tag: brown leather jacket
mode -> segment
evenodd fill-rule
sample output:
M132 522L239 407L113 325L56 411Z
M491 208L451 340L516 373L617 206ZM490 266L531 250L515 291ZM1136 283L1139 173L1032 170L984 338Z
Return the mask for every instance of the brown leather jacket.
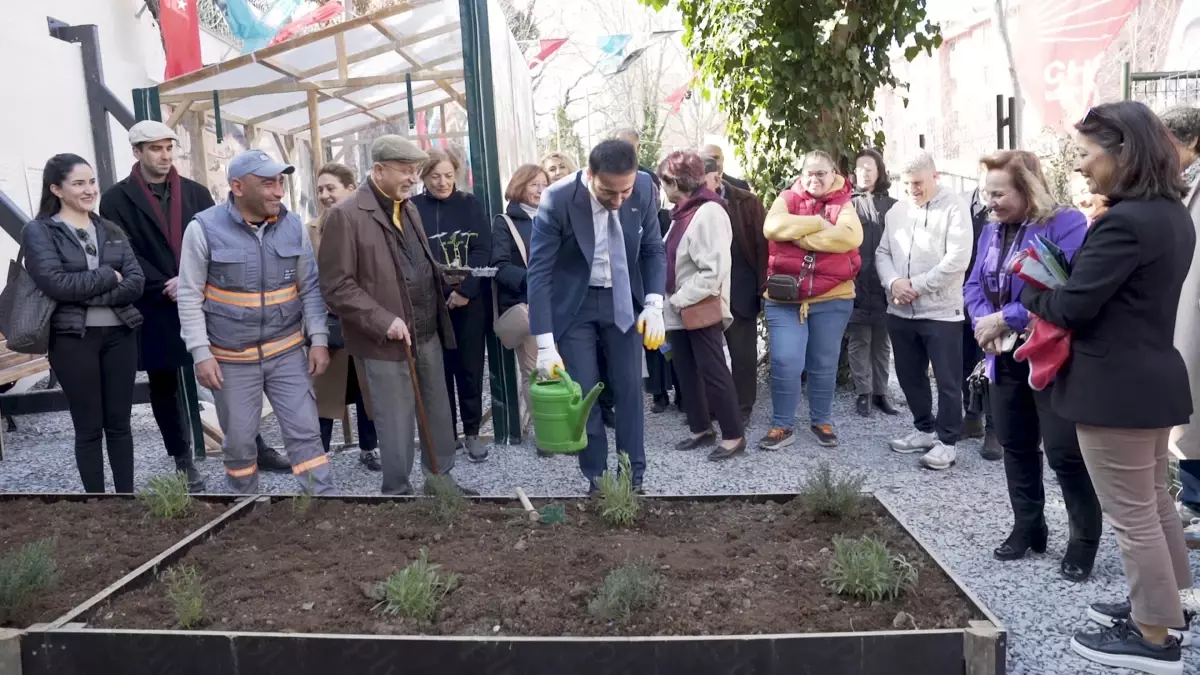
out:
M320 285L327 305L342 321L346 349L352 356L371 359L397 361L406 359L403 343L386 339L386 334L394 318L401 317L412 328L412 303L400 267L399 238L389 214L384 213L368 181L363 183L354 193L328 212L324 220L318 259ZM420 236L422 248L436 274L440 267L432 256L417 209L409 202L404 205L402 216L405 228L412 227ZM439 334L444 348L453 349L456 345L448 311L443 302L437 302ZM434 287L441 289L443 283L439 276Z
M765 289L768 258L768 244L763 234L766 211L761 201L751 192L737 188L726 179L723 186L735 242L734 250L741 254L733 262L730 302L732 312L744 318L754 318L759 314L761 304L760 299Z

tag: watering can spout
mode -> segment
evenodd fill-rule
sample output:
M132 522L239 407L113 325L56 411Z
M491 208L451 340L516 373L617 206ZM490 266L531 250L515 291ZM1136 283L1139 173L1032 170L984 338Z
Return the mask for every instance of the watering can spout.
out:
M576 426L574 430L574 437L581 437L585 434L587 422L592 408L596 402L600 394L604 388L603 382L596 384L581 401L576 409L577 417Z

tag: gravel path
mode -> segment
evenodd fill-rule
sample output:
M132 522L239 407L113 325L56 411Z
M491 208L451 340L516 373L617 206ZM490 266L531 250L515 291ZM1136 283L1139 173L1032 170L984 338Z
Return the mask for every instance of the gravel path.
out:
M1001 462L986 462L978 456L979 440L960 443L957 467L939 474L919 468L916 455L898 455L886 450L886 440L909 429L907 414L891 419L877 413L867 420L854 414L852 396L841 392L834 412L842 447L832 450L818 447L806 430L798 433L798 442L780 454L753 451L735 461L718 464L706 462L701 454L676 452L670 447L686 433L680 413L647 414L647 489L652 493L696 494L793 491L819 459L828 459L841 469L864 472L870 488L885 495L929 544L1010 629L1009 672L1018 675L1123 673L1090 665L1070 652L1067 642L1074 631L1089 626L1082 612L1088 602L1121 598L1128 592L1114 538L1108 530L1091 581L1078 586L1058 578L1056 565L1066 546L1065 513L1056 482L1048 478L1050 549L1046 555L1009 563L995 562L990 550L1006 536L1011 520ZM18 418L19 430L6 436L7 457L0 465L0 492L28 491L43 492L78 491L80 486L73 458L73 437L67 413ZM573 457L537 458L530 446L494 447L490 461L479 465L461 461L453 472L460 482L488 494L509 494L520 484L531 494L581 494L585 486ZM150 477L172 469L148 406L138 406L133 419L138 487ZM364 470L354 450L333 455L335 479L347 494L378 494L380 476ZM766 432L770 397L764 387L747 435L753 441ZM263 474L263 491L278 493L296 492L297 484L290 476ZM211 487L224 486L220 461L202 461L201 468ZM277 425L270 416L264 422L264 436L276 447L282 446ZM1200 674L1200 655L1185 650L1186 673ZM797 426L807 430L807 409L802 405ZM903 399L893 381L893 400ZM335 440L340 438L340 421L335 428ZM1192 570L1200 573L1195 557Z

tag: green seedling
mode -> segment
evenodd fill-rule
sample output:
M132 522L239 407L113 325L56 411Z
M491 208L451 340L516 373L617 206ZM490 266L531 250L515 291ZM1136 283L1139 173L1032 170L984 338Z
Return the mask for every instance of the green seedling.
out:
M623 565L607 574L596 595L588 604L589 611L599 618L610 621L625 621L636 611L652 608L657 605L662 578L649 563L638 561Z
M169 474L151 478L146 488L138 493L138 499L145 503L153 516L165 519L172 519L181 518L189 512L192 502L192 498L189 492L186 475L178 472L173 472Z
M307 481L307 488L297 495L292 498L291 503L293 516L301 520L307 518L311 509L313 501L313 491L315 480L311 472L309 471Z
M467 501L461 490L453 480L443 475L431 474L426 477L425 491L430 499L430 508L436 520L444 525L450 525L466 507Z
M861 491L866 478L856 473L849 473L843 476L836 476L829 462L821 461L815 470L809 474L801 486L796 500L808 511L832 518L839 519L854 515L861 509L865 501Z
M8 622L29 608L39 595L50 589L57 579L57 569L53 554L54 542L50 539L46 539L27 544L0 557L0 625Z
M186 629L197 627L204 622L204 600L201 576L194 566L185 566L167 569L161 577L167 588L167 596L173 608L179 627Z
M915 589L918 577L916 569L900 555L892 555L883 542L871 537L853 538L835 537L833 557L829 564L825 582L836 593L870 601L890 600Z
M441 565L428 563L428 549L423 548L418 560L389 576L383 583L383 600L380 604L386 614L411 618L423 621L431 621L439 604L446 595L458 585L458 576L452 573L444 574L440 573Z
M605 472L597 482L600 495L600 511L603 518L609 525L617 527L630 525L634 522L640 507L639 497L632 484L632 473L631 464L627 453L619 453L618 458L619 473L614 474L611 469Z

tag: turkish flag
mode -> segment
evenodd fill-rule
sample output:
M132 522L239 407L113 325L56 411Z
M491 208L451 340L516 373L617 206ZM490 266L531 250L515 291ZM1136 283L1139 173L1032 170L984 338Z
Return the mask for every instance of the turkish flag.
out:
M326 22L344 13L344 7L339 2L330 2L303 16L293 21L282 28L271 41L268 45L274 45L289 39L309 27Z
M166 57L165 79L171 79L199 69L203 66L201 58L201 50L197 0L162 0L160 4L159 19Z
M1024 96L1041 114L1043 127L1059 128L1082 118L1090 106L1095 93L1096 74L1104 54L1137 6L1139 0L1041 0L1037 3L1022 3L1018 11L1015 51L1016 65Z

